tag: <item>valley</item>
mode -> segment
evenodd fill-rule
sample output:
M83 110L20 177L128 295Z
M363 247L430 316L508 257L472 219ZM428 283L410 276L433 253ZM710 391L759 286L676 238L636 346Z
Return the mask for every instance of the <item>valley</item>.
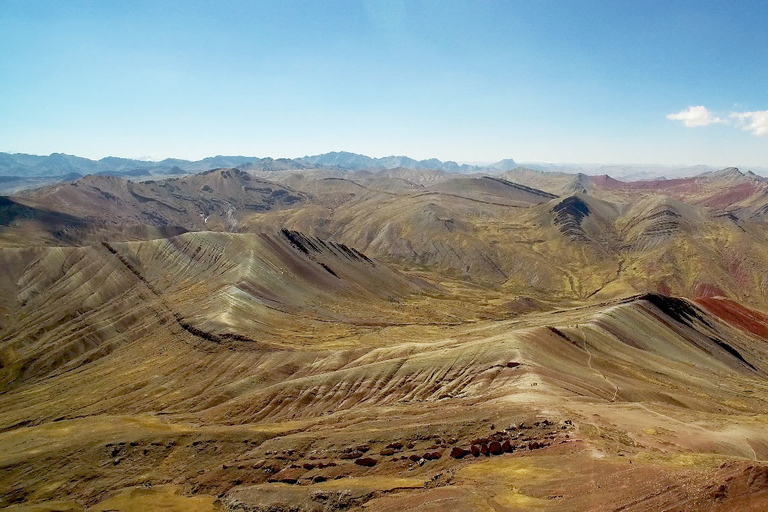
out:
M516 168L463 174L428 168L341 169L306 160L301 165L259 166L237 162L201 173L136 181L114 176L91 176L0 197L0 506L15 511L191 510L195 511L466 510L519 511L764 510L768 505L768 301L768 179L732 168L670 180L622 181L610 177Z

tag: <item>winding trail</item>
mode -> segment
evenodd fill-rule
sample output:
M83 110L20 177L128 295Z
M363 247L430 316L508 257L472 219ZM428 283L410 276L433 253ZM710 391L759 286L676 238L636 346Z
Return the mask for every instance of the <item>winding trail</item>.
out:
M576 326L582 334L583 344L583 349L587 352L588 356L587 364L590 369L594 372L598 374L607 382L615 388L613 397L608 402L615 402L619 390L619 386L617 385L607 377L599 370L593 367L591 362L593 357L591 353L588 348L586 332L582 326L576 323Z
M587 352L588 356L587 364L590 369L599 375L615 388L614 395L609 402L615 402L619 390L619 386L605 376L602 372L595 368L591 363L593 356L588 347L586 333L582 325L576 324L576 326L582 334L583 342L583 349ZM650 413L670 421L684 426L690 429L706 430L700 426L693 423L688 423L676 418L651 409L646 405L639 402L635 402L636 405ZM749 441L745 436L746 443L752 452L753 460L759 460L754 449ZM599 435L599 427L596 426Z
M752 452L753 456L753 458L755 461L759 461L758 460L756 453L749 440L749 438L745 437L747 444Z

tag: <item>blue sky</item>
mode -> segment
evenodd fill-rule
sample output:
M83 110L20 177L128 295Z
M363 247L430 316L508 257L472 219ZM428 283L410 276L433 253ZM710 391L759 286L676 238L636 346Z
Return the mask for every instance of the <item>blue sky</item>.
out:
M0 151L37 153L64 152L94 158L107 156L199 158L217 154L288 157L342 150L377 156L395 154L465 161L494 161L502 158L575 163L645 163L768 166L768 2L650 1L408 1L152 2L0 1Z

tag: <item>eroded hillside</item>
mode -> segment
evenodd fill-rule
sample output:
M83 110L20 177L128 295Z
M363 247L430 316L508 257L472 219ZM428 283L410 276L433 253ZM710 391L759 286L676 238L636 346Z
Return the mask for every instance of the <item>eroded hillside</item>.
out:
M14 510L527 510L588 511L693 510L763 510L768 504L768 386L767 243L763 222L765 186L761 178L731 169L690 179L626 183L608 178L514 170L495 177L403 169L352 172L262 168L222 169L180 178L142 183L97 176L17 195L0 202L0 504Z

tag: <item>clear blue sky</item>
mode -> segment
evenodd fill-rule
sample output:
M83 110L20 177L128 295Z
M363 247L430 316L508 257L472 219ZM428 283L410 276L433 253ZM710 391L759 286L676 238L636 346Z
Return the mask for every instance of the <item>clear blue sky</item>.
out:
M768 1L588 1L333 1L217 2L0 0L0 151L37 153L64 152L94 158L110 155L197 158L217 154L292 157L343 149L379 157L394 154L466 161L491 161L503 158L560 162L656 163L768 166L768 136L761 128L768 105ZM691 106L705 107L685 114Z

